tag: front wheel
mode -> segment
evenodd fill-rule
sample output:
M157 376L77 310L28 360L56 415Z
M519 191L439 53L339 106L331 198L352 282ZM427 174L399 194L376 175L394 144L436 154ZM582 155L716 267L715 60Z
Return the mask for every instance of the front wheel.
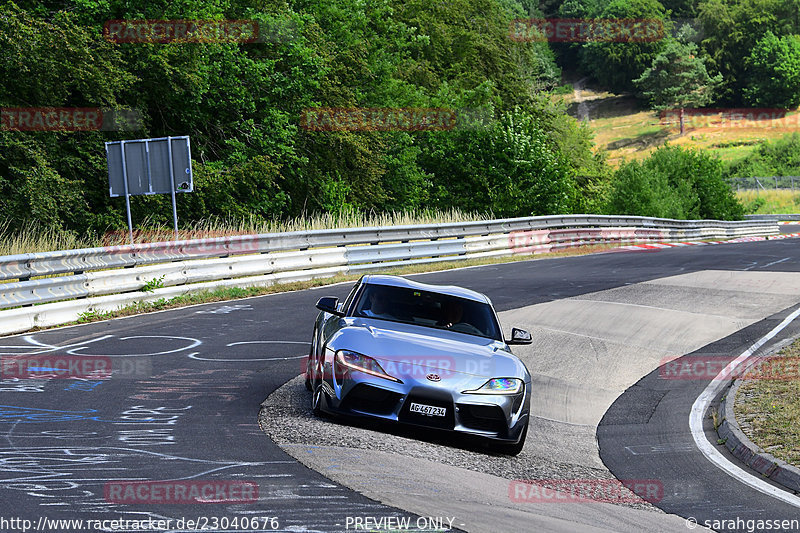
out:
M309 391L313 391L312 381L311 376L311 364L312 354L309 354L307 361L305 375L305 388Z
M313 391L313 382L314 376L312 376L311 367L314 358L315 348L314 346L317 335L317 330L315 329L306 365L305 378L305 386L308 391Z
M324 413L321 406L323 401L323 396L324 394L322 385L322 381L322 379L315 380L312 393L312 411L315 416L319 417L323 417Z

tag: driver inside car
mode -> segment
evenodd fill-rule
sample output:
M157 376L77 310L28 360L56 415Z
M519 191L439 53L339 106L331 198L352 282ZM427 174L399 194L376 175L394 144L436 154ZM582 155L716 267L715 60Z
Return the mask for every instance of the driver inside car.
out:
M463 307L460 303L453 301L448 301L443 306L443 314L441 319L437 322L437 326L446 328L450 328L461 322L463 315Z
M370 304L370 308L361 310L361 314L366 317L391 320L395 318L392 314L388 312L388 305L386 297L381 291L375 290L374 289L369 292L368 297Z

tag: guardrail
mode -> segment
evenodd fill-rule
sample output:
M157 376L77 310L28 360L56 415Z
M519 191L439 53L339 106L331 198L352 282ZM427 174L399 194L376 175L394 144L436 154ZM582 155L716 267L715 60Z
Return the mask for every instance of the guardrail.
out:
M745 220L757 220L780 221L800 221L800 214L758 214L756 215L745 215Z
M591 215L569 215L425 225L355 228L277 233L50 252L0 257L0 335L71 322L86 312L112 310L134 302L151 301L196 291L231 286L262 286L405 265L505 255L540 253L587 245L722 239L750 236L765 236L779 233L777 222L768 220L731 221L696 221Z

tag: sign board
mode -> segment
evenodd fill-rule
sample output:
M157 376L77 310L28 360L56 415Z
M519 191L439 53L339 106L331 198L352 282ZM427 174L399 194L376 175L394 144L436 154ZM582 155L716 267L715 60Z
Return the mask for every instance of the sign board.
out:
M105 142L111 198L132 195L170 194L174 192L193 192L193 185L189 136Z
M133 230L130 206L130 196L137 195L170 194L172 200L174 235L178 239L178 228L176 198L176 192L193 192L190 144L188 136L118 141L105 143L109 180L110 197L125 197L130 240L133 245Z

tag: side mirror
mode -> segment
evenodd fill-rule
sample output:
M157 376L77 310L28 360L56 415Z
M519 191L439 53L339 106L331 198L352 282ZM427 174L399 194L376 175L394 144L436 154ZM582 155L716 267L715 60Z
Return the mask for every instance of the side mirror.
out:
M532 343L532 336L528 331L521 329L516 328L512 328L512 332L511 339L505 341L509 345L528 345Z
M324 312L332 314L338 316L344 316L343 312L339 311L338 306L338 297L323 297L319 299L316 305L316 308Z

